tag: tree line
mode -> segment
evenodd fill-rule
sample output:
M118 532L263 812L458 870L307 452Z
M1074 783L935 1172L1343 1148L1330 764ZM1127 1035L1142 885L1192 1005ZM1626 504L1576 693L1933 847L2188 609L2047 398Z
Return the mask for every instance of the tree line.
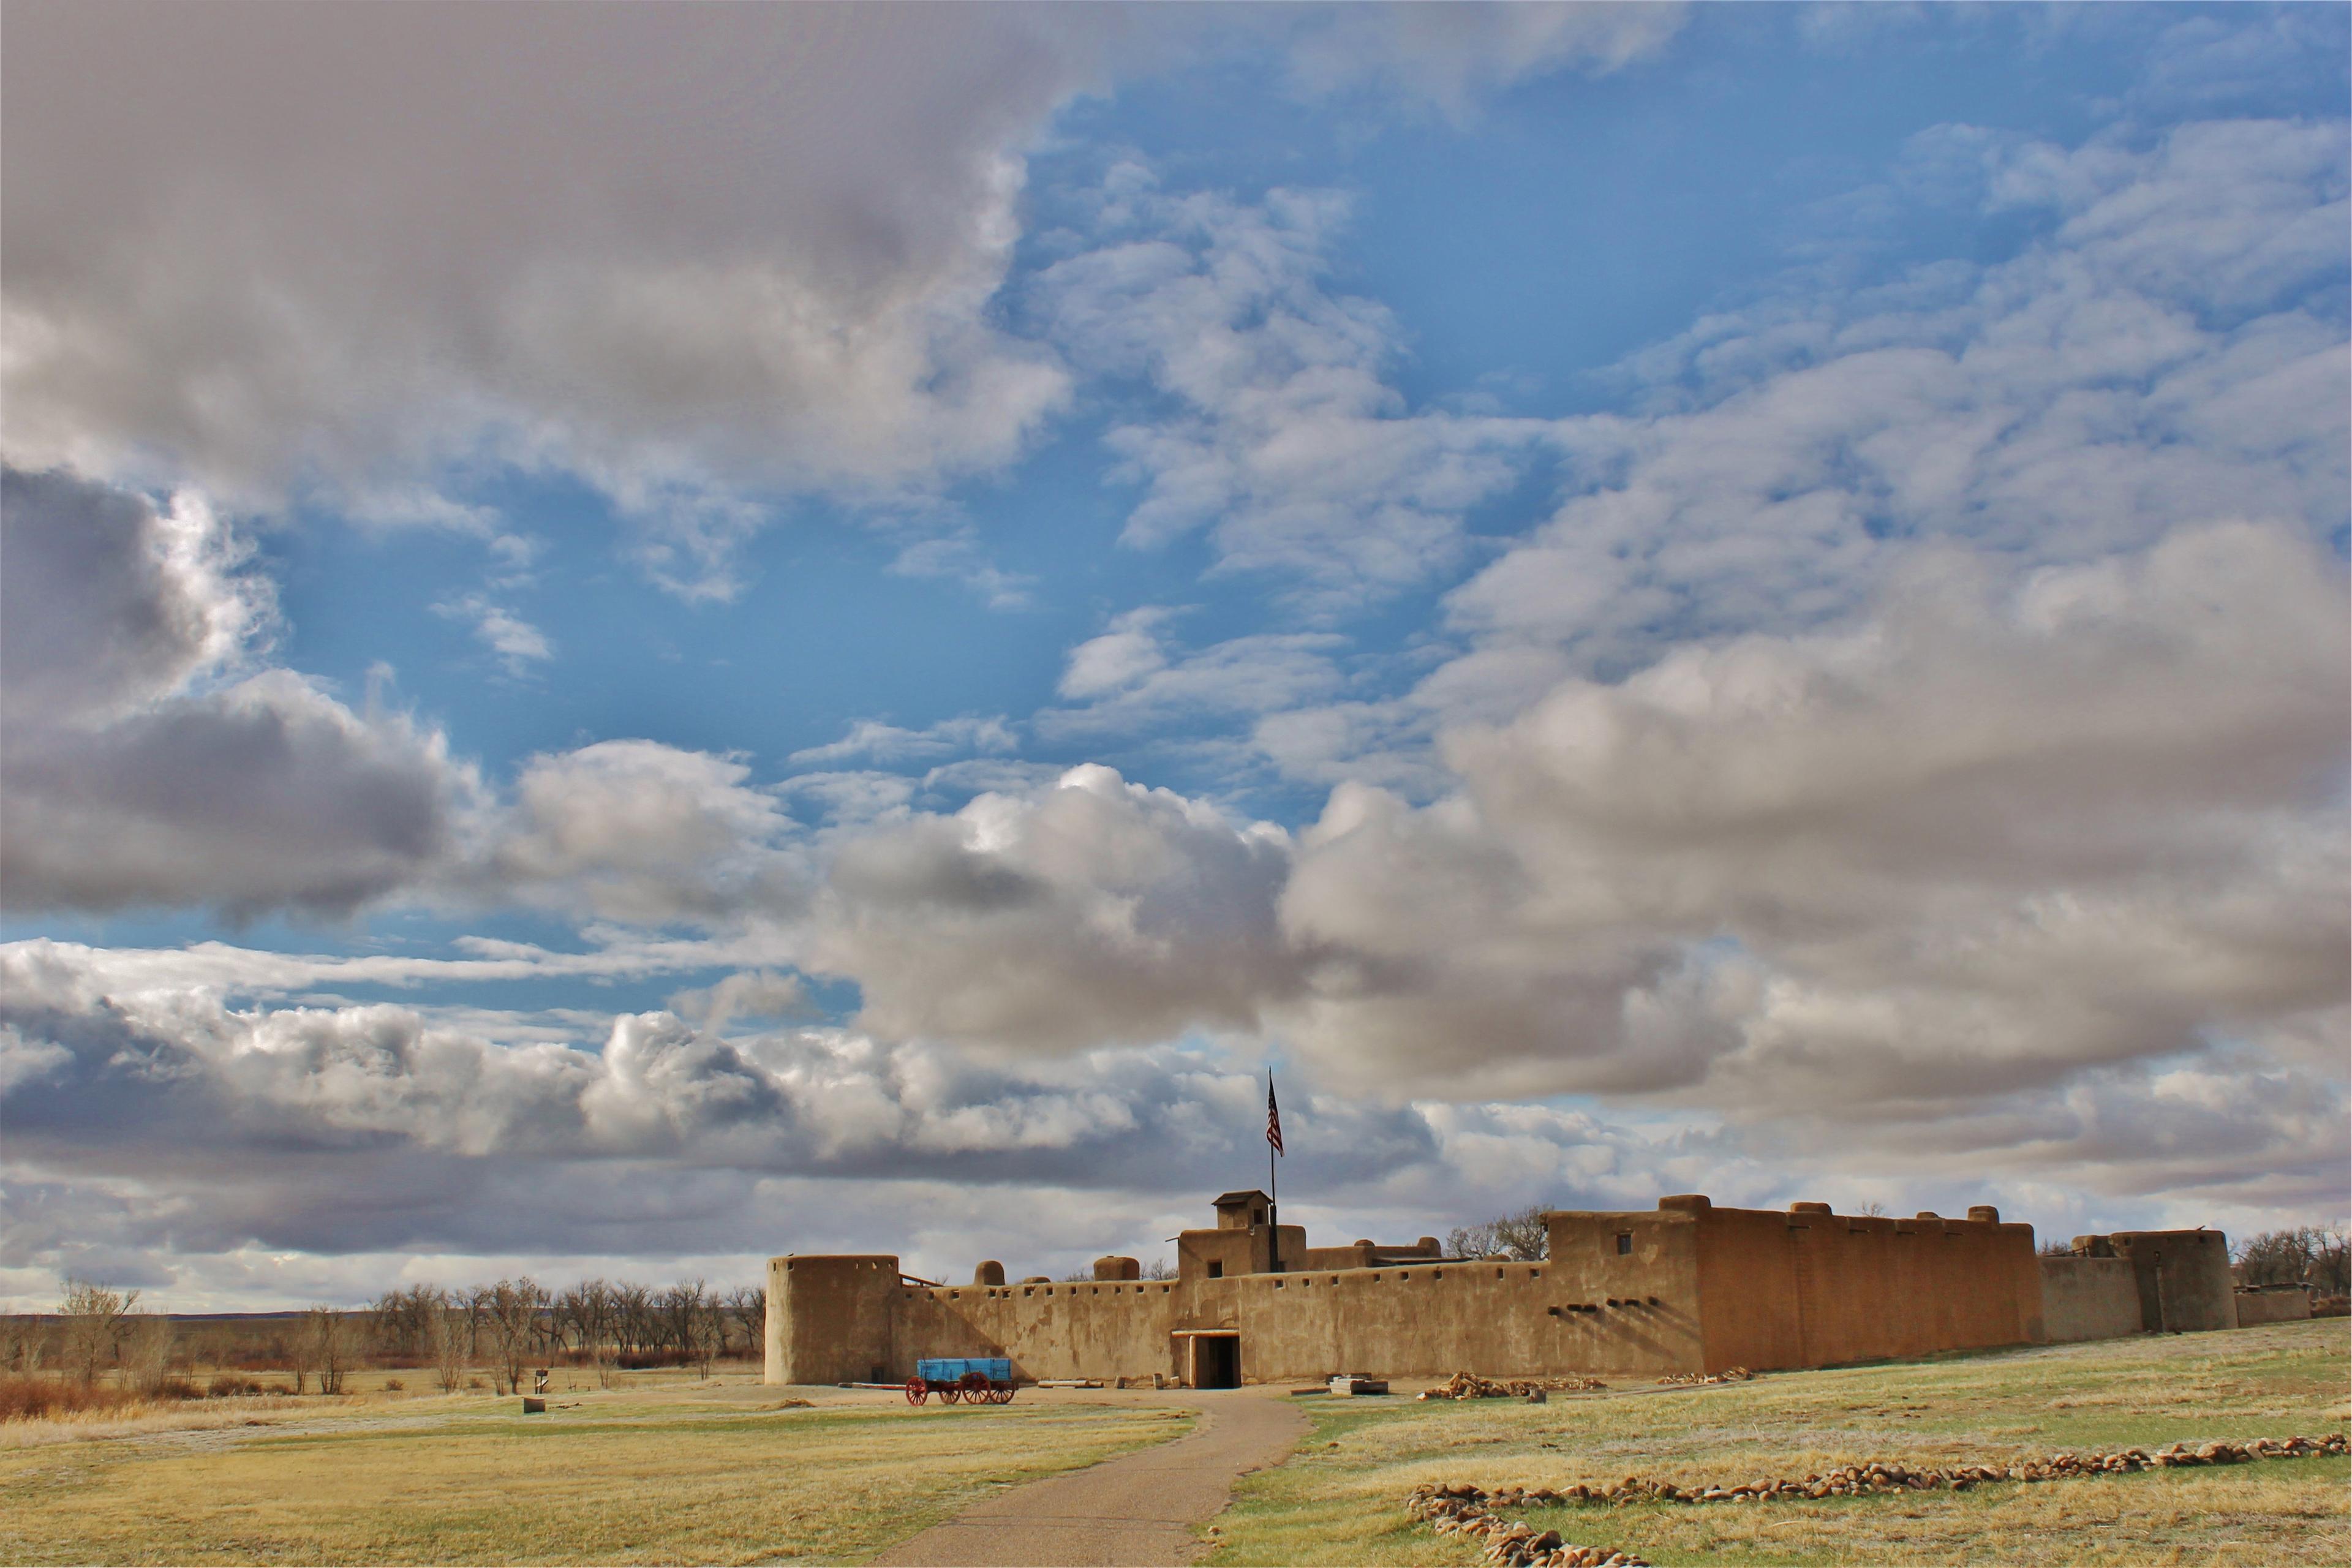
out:
M698 1278L664 1286L590 1279L554 1292L525 1277L456 1289L423 1284L387 1291L363 1310L316 1304L299 1314L289 1335L273 1335L273 1352L294 1375L294 1392L341 1393L346 1375L362 1360L430 1367L443 1392L456 1392L480 1370L501 1394L520 1390L530 1368L566 1361L592 1365L607 1386L616 1368L688 1365L706 1377L719 1358L757 1355L764 1342L766 1292L761 1286L716 1292ZM52 1323L23 1317L0 1322L0 1371L28 1375L51 1367L87 1387L119 1369L124 1385L149 1395L166 1390L177 1333L169 1316L140 1306L140 1293L68 1278Z
M593 1366L601 1383L608 1384L615 1368L667 1364L691 1366L706 1376L716 1361L734 1353L751 1357L765 1342L766 1291L757 1285L719 1293L698 1278L662 1287L591 1278L553 1292L526 1276L454 1290L425 1283L386 1292L369 1309L381 1356L432 1365L445 1391L457 1387L471 1366L486 1366L499 1393L515 1391L527 1368L569 1359Z
M2262 1233L2241 1240L2232 1248L2233 1269L2240 1283L2249 1286L2303 1284L2323 1296L2352 1295L2352 1255L2347 1255L2347 1233L2344 1228L2305 1226Z

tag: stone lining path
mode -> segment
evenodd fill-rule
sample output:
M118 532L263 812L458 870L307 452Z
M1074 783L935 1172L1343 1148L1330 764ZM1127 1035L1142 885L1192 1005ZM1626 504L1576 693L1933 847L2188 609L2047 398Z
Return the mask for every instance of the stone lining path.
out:
M1305 1415L1283 1394L1244 1390L1184 1396L1182 1404L1203 1412L1193 1431L1181 1439L1102 1462L1084 1470L1013 1489L981 1502L956 1519L921 1532L880 1555L875 1563L893 1568L1152 1568L1190 1563L1199 1545L1190 1528L1223 1511L1237 1477L1283 1461L1309 1426Z

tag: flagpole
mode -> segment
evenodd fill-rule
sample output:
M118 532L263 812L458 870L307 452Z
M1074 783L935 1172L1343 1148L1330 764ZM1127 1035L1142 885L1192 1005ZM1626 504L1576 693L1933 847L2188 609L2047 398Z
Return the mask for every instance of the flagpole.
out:
M1278 1180L1276 1173L1277 1149L1270 1135L1268 1139L1269 1161L1269 1259L1273 1271L1279 1272L1278 1253ZM1275 1103L1274 1072L1269 1065L1269 1109L1271 1116Z

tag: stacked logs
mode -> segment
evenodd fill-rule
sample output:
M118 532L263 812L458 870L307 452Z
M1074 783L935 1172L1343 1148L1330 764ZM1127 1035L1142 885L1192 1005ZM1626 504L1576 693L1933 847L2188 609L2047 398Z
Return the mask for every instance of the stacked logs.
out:
M1660 1386L1694 1386L1728 1384L1753 1380L1756 1375L1752 1371L1743 1366L1735 1366L1717 1373L1690 1373L1673 1374L1657 1380Z
M1465 1371L1457 1373L1444 1384L1416 1395L1421 1400L1457 1400L1472 1398L1525 1398L1540 1392L1587 1392L1605 1390L1607 1384L1594 1378L1570 1377L1538 1380L1515 1380L1498 1381L1484 1379Z
M1646 1559L1604 1548L1570 1544L1555 1531L1538 1531L1525 1522L1504 1520L1487 1505L1509 1494L1498 1494L1493 1500L1475 1487L1423 1485L1407 1496L1406 1511L1441 1534L1464 1536L1484 1542L1486 1561L1512 1568L1647 1568Z

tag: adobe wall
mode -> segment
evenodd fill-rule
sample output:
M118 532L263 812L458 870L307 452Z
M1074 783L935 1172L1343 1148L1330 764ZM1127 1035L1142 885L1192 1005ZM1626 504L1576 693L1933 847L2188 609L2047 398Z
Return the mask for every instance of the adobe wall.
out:
M2225 1234L2213 1230L2117 1232L2104 1238L2116 1255L2132 1262L2140 1299L2142 1328L2160 1331L2201 1331L2236 1327L2238 1321Z
M1189 1377L1187 1333L1234 1331L1244 1382L1319 1380L1342 1371L1392 1377L1441 1376L1469 1368L1492 1376L1575 1373L1660 1375L1696 1366L1696 1313L1637 1301L1628 1282L1613 1305L1597 1284L1532 1263L1486 1260L1248 1275L1125 1286L1062 1282L977 1289L968 1287L908 1288L899 1292L898 1343L906 1375L918 1355L1008 1354L1021 1376L1041 1378Z
M1248 1208L1234 1205L1234 1224L1181 1234L1176 1280L1139 1280L1131 1258L1101 1259L1091 1280L1003 1283L1003 1269L984 1263L970 1287L904 1283L895 1257L785 1258L771 1261L767 1377L772 1382L900 1381L926 1356L1005 1355L1024 1379L1191 1377L1192 1336L1237 1335L1244 1382L1318 1379L1341 1372L1392 1376L1587 1374L1650 1377L1746 1365L1759 1370L1819 1366L2022 1343L2120 1333L2143 1300L2156 1300L2176 1326L2199 1317L2232 1323L2225 1246L2218 1233L2153 1233L2115 1237L2119 1258L2038 1260L2031 1226L2002 1224L1989 1207L1966 1219L1836 1216L1823 1205L1795 1205L1789 1213L1714 1208L1703 1196L1665 1197L1655 1211L1548 1214L1549 1261L1444 1259L1427 1237L1409 1247L1307 1248L1299 1227L1248 1224ZM1282 1269L1265 1268L1278 1238Z
M889 1368L897 1364L894 1332L900 1277L898 1258L887 1255L789 1257L772 1258L769 1263L764 1381L770 1384L834 1384L890 1377Z
M2307 1321L2311 1316L2310 1296L2298 1289L2280 1291L2240 1291L2235 1293L2233 1301L2237 1326L2247 1327L2276 1322Z
M1738 1364L1758 1370L1812 1367L1917 1356L1945 1351L2041 1342L2044 1336L2041 1279L2031 1226L2002 1224L1990 1209L1977 1211L1989 1217L1958 1220L1926 1215L1913 1220L1834 1215L1823 1205L1798 1205L1790 1213L1706 1207L1696 1211L1704 1365L1710 1373Z
M2133 1267L2128 1259L2112 1257L2071 1256L2040 1258L2045 1334L2052 1344L2126 1337L2142 1331L2140 1298Z

